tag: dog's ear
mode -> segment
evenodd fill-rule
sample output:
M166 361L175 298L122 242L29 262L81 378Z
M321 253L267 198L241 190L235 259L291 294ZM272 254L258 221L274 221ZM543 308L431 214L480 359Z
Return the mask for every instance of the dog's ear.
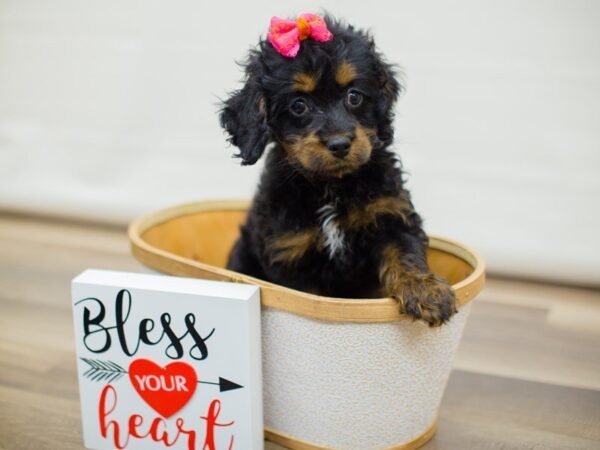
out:
M376 106L379 123L378 132L378 136L381 142L385 145L389 145L393 139L393 122L394 116L393 107L402 89L401 85L397 78L396 72L393 66L385 62L379 54L375 52L377 77L380 87L380 91Z
M240 90L232 93L230 97L224 102L220 115L220 123L230 136L228 141L239 149L239 153L233 156L242 158L242 165L252 165L260 158L271 138L271 131L267 121L266 102L256 79L256 75L247 69L248 78L244 87Z

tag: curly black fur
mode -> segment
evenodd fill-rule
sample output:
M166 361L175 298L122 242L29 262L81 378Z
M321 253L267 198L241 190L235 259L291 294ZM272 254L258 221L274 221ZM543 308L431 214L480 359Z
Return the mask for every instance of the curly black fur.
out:
M392 296L398 300L404 313L434 325L443 324L455 312L453 292L446 282L430 274L426 260L427 237L403 184L401 167L397 158L388 148L393 138L393 107L401 88L392 66L384 61L369 34L326 17L326 21L335 38L323 44L310 39L302 42L298 57L291 59L282 56L266 41L261 41L256 50L251 51L247 62L245 86L224 102L220 120L244 165L254 164L271 144L258 190L240 237L231 253L227 268L293 288L326 296L353 297Z

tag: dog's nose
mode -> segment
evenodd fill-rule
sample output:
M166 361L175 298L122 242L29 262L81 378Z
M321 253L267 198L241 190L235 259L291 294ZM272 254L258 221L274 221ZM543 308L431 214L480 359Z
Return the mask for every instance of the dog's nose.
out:
M338 158L343 158L349 153L351 145L351 140L347 137L343 136L339 136L328 139L326 144L328 149Z

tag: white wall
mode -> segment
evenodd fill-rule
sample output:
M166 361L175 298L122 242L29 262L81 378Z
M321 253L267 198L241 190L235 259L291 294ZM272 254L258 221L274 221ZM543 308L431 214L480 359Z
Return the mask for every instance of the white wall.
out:
M261 166L242 168L232 158L216 119L217 99L238 86L240 71L234 64L267 28L270 16L318 10L321 6L359 26L372 28L385 55L405 68L408 90L398 107L397 148L410 175L409 185L429 231L463 240L481 251L495 272L600 284L600 180L600 1L518 1L394 2L349 0L314 2L239 1L199 2L101 0L96 2L69 1L1 0L0 5L0 208L127 222L142 212L196 199L250 197Z

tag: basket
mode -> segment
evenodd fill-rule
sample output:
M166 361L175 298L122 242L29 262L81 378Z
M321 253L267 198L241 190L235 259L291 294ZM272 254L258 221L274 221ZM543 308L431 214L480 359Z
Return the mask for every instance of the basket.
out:
M451 370L452 364L470 309L470 303L482 290L485 282L484 263L474 251L452 240L431 236L428 259L431 270L452 283L460 310L447 325L433 329L420 322L414 322L399 314L397 302L390 298L368 299L344 299L324 297L294 290L225 269L228 254L239 234L239 226L244 223L249 203L244 201L220 201L188 204L145 215L129 225L129 236L134 257L150 268L173 275L254 284L261 287L263 379L265 437L293 449L415 449L427 442L435 432L438 408Z

